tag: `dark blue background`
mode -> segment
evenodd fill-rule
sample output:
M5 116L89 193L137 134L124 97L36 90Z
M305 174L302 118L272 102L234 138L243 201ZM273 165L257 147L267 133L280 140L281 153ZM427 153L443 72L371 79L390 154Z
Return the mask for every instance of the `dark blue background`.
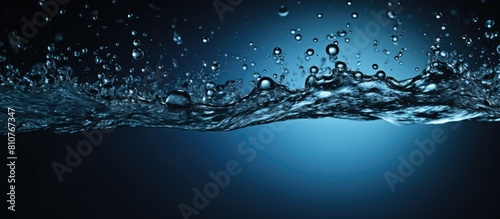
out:
M334 119L311 119L277 123L286 127L283 131L275 133L271 142L250 162L238 150L238 146L250 136L257 136L270 125L255 126L228 132L202 132L156 128L119 128L108 134L104 134L102 143L70 173L64 175L64 181L60 184L51 166L54 161L64 162L67 146L73 147L86 138L82 133L60 135L44 131L17 134L18 157L17 172L17 213L7 215L11 218L36 217L51 218L182 218L178 208L180 202L192 206L193 188L201 188L210 181L209 172L223 170L229 160L240 162L241 173L231 178L230 184L219 193L199 215L190 218L477 218L499 218L499 174L497 133L500 124L494 123L464 122L455 130L451 127L456 124L396 126L383 121L359 122ZM289 39L280 39L281 31L288 31L291 25L285 20L268 20L258 15L274 13L275 18L280 4L289 4L291 18L301 20L292 14L301 9L292 1L266 3L245 1L233 11L225 13L224 23L219 20L210 1L203 2L183 1L156 3L163 11L162 21L145 18L129 29L143 28L157 40L163 32L167 41L171 41L169 26L172 18L186 16L193 22L179 27L187 44L201 38L206 32L192 33L193 41L189 32L202 21L207 30L220 28L210 47L190 46L193 52L205 57L220 57L225 51L231 55L251 52L240 49L251 39L265 48L254 59L261 58L279 43L289 52L293 50ZM94 40L94 30L82 31L82 25L69 22L82 10L83 2L74 0L67 5L65 19L55 19L30 42L33 51L46 46L57 32L63 32L66 40L61 43L70 45L77 41L90 47L120 41L131 46L131 37L128 30L126 35L108 33ZM425 160L405 182L396 184L396 190L392 192L383 176L386 171L397 172L399 155L407 158L417 147L413 141L429 138L435 128L442 128L449 139L437 145L435 152ZM32 15L37 9L36 3L19 1L2 7L4 20L12 21L3 24L4 34L22 26L20 17ZM496 16L491 5L472 0L467 6L452 6L460 11L463 17L479 16L483 19ZM449 9L451 1L408 2L410 6L418 5L428 11ZM12 62L38 62L45 52L10 54ZM127 14L126 10L112 10L109 4L96 2L90 3L102 12L109 10L109 19ZM406 59L405 69L422 68L426 60L417 53L414 59ZM147 2L129 1L121 3L121 8L148 11ZM239 73L231 70L240 67L239 63L222 69L231 73L226 79L251 76L250 72ZM239 30L249 27L251 34L231 40L235 29ZM322 3L301 12L315 15ZM387 72L391 75L403 78L415 73ZM423 26L418 19L408 23L406 28ZM319 31L311 27L302 26L304 34ZM355 0L353 7L361 10L367 6ZM344 25L348 18L342 18L331 30ZM167 45L165 51L180 50L176 46ZM125 47L118 48L128 55L131 48ZM269 26L255 26L268 21ZM349 15L351 10L337 11ZM421 43L425 46L428 39L423 38ZM74 68L80 65L69 62ZM326 32L317 34L323 38ZM419 10L408 7L411 12ZM346 5L342 2L331 5Z

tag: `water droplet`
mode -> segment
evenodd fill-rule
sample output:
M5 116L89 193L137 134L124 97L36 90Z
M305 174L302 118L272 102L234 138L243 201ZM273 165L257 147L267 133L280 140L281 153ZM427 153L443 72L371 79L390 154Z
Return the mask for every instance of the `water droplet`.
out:
M309 57L310 56L314 55L314 50L312 48L308 48L310 49L307 49L306 53Z
M447 25L444 23L441 25L441 30L446 30Z
M291 29L290 32L293 36L294 35L296 34L296 30L295 29Z
M317 74L319 71L318 67L314 66L311 66L310 69L310 73L313 74Z
M316 39L315 37L313 40L314 43L317 43L318 41L317 37Z
M436 43L440 43L442 38L439 34L438 36L435 37L435 41Z
M248 68L249 67L245 64L243 64L242 68L243 70L247 70Z
M217 94L216 90L212 89L208 89L206 92L206 95L208 99L212 99L214 96L215 98L216 92Z
M380 80L384 80L386 76L385 72L381 70L376 73L376 77Z
M418 72L419 70L418 66L417 68L416 66L415 71Z
M300 41L302 38L301 34L296 34L295 36L295 40Z
M333 44L329 44L326 48L326 53L331 56L336 56L339 52L339 47L337 45Z
M181 45L182 43L182 39L180 35L176 32L174 32L173 35L173 40L177 45Z
M485 24L486 27L488 28L492 28L493 27L495 23L494 20L487 20Z
M337 61L335 64L336 69L340 72L342 72L346 70L347 68L347 67L346 63L345 63L341 61Z
M351 16L353 19L357 19L358 18L358 14L356 13L352 13Z
M279 16L284 17L288 15L289 13L289 11L287 7L283 5L281 5L278 11Z
M472 37L471 39L470 37L465 40L467 46L471 46L473 43Z
M372 67L375 71L376 70L378 69L378 65L377 64L373 64Z
M350 0L348 0L347 3L347 5L350 5L348 6L352 5L352 1Z
M267 77L263 77L258 81L257 88L260 90L271 90L275 88L276 86L276 84L271 78Z
M277 47L276 48L275 47L273 51L274 55L281 55L282 53L282 52L281 48Z
M347 43L351 42L350 41L350 38L346 38L343 40Z
M305 84L305 88L308 89L312 87L316 84L316 77L313 75L309 75L306 79Z
M386 14L388 18L392 20L396 18L396 15L394 11L392 10L387 10Z
M214 60L211 66L211 70L215 72L219 71L220 69L220 65L217 60Z
M347 31L343 30L339 30L338 32L337 30L337 35L341 37L345 37L347 35Z
M475 17L472 19L474 23L477 23L479 20L479 18L477 17Z
M362 79L363 75L361 72L357 71L358 72L355 72L353 76L355 80L360 81Z
M435 15L436 20L437 19L441 19L442 17L442 13L440 12L436 12Z
M393 42L397 42L398 41L398 37L396 35L392 35L391 38L391 39Z
M134 41L133 39L133 44L136 48L137 47L141 45L141 43L139 39L135 39Z
M203 37L202 40L203 43L208 43L209 42L209 38L207 37Z
M133 50L132 53L132 57L136 60L140 60L144 57L144 53L141 49L137 48Z
M167 96L165 103L169 109L177 109L188 108L191 104L191 99L190 95L186 92L181 90L177 90L170 92Z
M55 49L55 45L54 44L50 44L47 48L49 52L53 52Z

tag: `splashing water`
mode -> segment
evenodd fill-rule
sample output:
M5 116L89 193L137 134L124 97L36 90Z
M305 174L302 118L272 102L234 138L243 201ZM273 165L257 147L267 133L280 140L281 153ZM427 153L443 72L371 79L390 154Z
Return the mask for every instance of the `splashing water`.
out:
M456 52L445 52L438 47L442 40L439 35L429 54L429 60L419 75L405 80L397 80L384 72L379 64L369 64L377 72L371 75L355 69L339 59L343 52L336 41L327 45L322 54L317 50L310 48L304 51L306 59L327 55L330 62L322 61L322 65L312 65L302 81L304 88L292 89L283 82L288 76L286 70L279 76L267 77L265 73L253 72L256 79L252 91L242 94L242 80L231 80L223 84L217 84L210 80L197 81L191 71L185 74L189 78L185 83L179 82L170 90L161 86L161 81L154 77L141 78L130 76L119 78L115 75L103 73L98 75L97 81L78 78L71 67L59 65L58 59L49 56L46 62L35 64L31 70L23 71L8 63L1 69L0 81L1 105L17 109L17 131L24 132L40 130L49 130L59 133L69 133L86 130L126 126L135 127L164 127L204 131L211 130L232 130L254 125L293 119L331 117L353 120L384 120L397 125L424 123L434 124L466 120L500 122L500 67L497 53L492 60L498 63L471 68L463 55ZM279 66L285 63L286 49L275 47L269 52ZM221 61L203 61L204 66L210 67L214 76L220 74ZM131 58L135 60L145 59L145 51L140 48L133 48ZM7 120L3 114L0 123L2 135L6 133ZM174 32L173 41L178 45L184 45L179 32ZM288 8L282 5L277 13L282 17L288 16ZM345 30L340 30L338 36L332 36L332 40L348 35ZM385 15L392 20L398 18L393 10ZM494 27L494 21L488 20L485 25L489 31ZM301 34L296 33L294 28L294 38L298 41L305 40ZM254 62L242 65L245 70L255 66ZM406 49L402 49L394 59L398 60ZM156 72L168 74L160 65ZM95 64L106 62L101 58L95 58ZM49 55L55 50L52 44L48 46ZM351 12L352 19L357 19L359 14ZM121 66L114 62L114 68L121 71ZM435 13L436 19L441 19L443 14ZM133 46L141 46L140 41L135 40ZM203 43L209 43L208 37L203 37ZM317 13L318 18L323 18L323 13ZM153 70L141 69L146 74ZM0 58L0 62L5 63L5 57ZM500 44L493 49L499 51ZM150 89L140 89L147 85ZM374 47L380 44L375 40ZM466 42L471 38L465 37Z

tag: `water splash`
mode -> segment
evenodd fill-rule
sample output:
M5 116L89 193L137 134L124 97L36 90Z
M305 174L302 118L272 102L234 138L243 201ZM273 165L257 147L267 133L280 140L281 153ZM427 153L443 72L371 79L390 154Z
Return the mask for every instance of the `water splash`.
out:
M256 87L248 94L240 98L235 98L227 102L214 100L216 96L225 94L222 90L218 92L213 89L217 85L211 85L206 88L216 93L208 103L203 103L200 98L194 100L186 91L176 90L164 95L158 93L147 98L124 86L114 87L101 84L99 91L95 85L78 83L72 76L71 68L51 66L47 69L36 66L30 73L24 75L12 68L1 80L2 105L15 108L18 112L18 131L50 130L60 133L68 133L91 129L125 126L165 127L205 131L210 130L231 130L253 125L292 119L331 117L355 120L374 120L381 119L399 125L422 123L440 123L465 120L490 121L500 121L500 74L498 67L469 70L466 64L452 54L446 60L436 55L428 62L426 68L416 77L399 81L379 70L375 75L367 75L362 72L348 69L345 63L338 61L330 72L320 75L310 75L305 81L305 88L292 90L267 77L260 78ZM1 125L6 127L4 118Z
M71 133L85 130L121 127L162 127L206 131L232 130L254 125L293 119L329 117L365 121L381 119L397 125L406 125L423 123L434 124L466 120L500 122L500 66L497 60L500 53L500 45L495 43L493 55L482 55L478 57L488 60L488 64L480 64L476 67L470 67L465 56L455 51L447 52L439 47L446 38L439 35L433 38L435 43L428 53L429 60L418 76L399 81L384 72L381 63L370 63L371 70L376 70L375 74L360 71L342 61L346 61L338 44L337 36L349 44L351 31L342 30L327 35L328 45L322 51L308 47L302 52L305 62L320 56L321 62L308 67L300 66L303 78L295 82L303 84L303 88L293 89L284 80L290 76L286 63L286 48L271 47L270 56L280 68L280 72L268 77L266 71L254 72L253 89L246 93L242 92L243 81L239 79L227 81L218 85L211 79L220 74L225 62L218 60L204 60L202 65L210 69L209 73L197 74L190 70L185 73L187 80L179 80L169 88L161 81L172 71L180 71L179 62L172 57L173 69L166 70L164 65L158 65L157 69L142 68L138 70L144 77L133 76L137 69L129 68L130 76L119 77L111 71L122 72L122 65L118 64L114 55L106 51L108 47L102 46L94 52L93 62L106 70L97 75L97 79L81 79L81 72L75 73L73 67L61 65L61 56L55 54L57 50L53 43L47 46L48 53L44 62L35 64L30 70L22 70L6 62L7 57L0 57L0 61L6 65L1 68L0 83L1 105L17 109L17 132L48 130L58 133ZM131 58L135 61L143 61L149 57L140 40L134 39ZM402 38L398 32L401 24L395 11L387 11L385 17L398 23L387 40L396 43ZM297 43L305 42L305 35L299 34L300 27L290 31ZM177 46L185 46L184 39L175 29L172 40ZM495 21L489 20L484 23L490 34L485 38L490 40L498 37L491 31ZM68 48L76 59L83 60L82 55L88 53L86 48L77 51ZM6 134L6 113L0 115L0 133ZM256 65L253 61L239 65L243 70L248 71ZM282 18L289 14L287 6L280 6L278 13ZM393 58L402 64L401 58L407 49L403 47ZM461 37L467 46L473 45L472 38L465 35ZM357 12L351 12L351 19L358 20L362 18ZM375 52L379 51L380 43L376 38L373 44ZM391 55L389 49L380 49L382 55ZM436 19L443 19L443 14L439 12L434 15ZM213 36L201 38L206 45ZM247 62L245 58L237 56L238 61ZM135 38L138 33L134 30L131 35ZM250 42L250 46L257 50L257 46ZM312 42L317 43L319 38L314 38ZM323 17L323 13L318 13L317 17ZM362 57L358 50L357 58ZM414 71L421 71L417 66Z

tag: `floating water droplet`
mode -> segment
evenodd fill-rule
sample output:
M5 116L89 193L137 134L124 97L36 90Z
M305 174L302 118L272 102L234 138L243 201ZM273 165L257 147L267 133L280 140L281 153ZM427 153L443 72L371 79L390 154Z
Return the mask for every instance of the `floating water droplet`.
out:
M318 13L317 16L318 18L322 18L323 17L323 13Z
M306 79L305 84L305 88L308 89L312 87L316 84L316 77L313 75L309 75Z
M182 39L180 35L176 32L174 32L173 35L173 40L177 45L181 45L182 43Z
M398 37L396 35L392 35L391 38L391 39L393 42L397 42L398 41Z
M318 67L314 66L311 66L310 69L310 73L313 74L317 74L319 71Z
M314 43L317 43L318 41L317 37L316 39L315 37L313 40Z
M220 70L220 65L218 61L216 60L214 60L211 66L211 70L214 72L216 72Z
M440 12L436 12L435 15L436 20L437 19L441 19L442 17L442 13Z
M446 30L447 26L444 22L441 26L441 30Z
M277 47L275 47L273 51L274 55L281 55L282 53L282 52L281 48Z
M345 37L347 35L347 31L343 30L339 30L338 32L337 30L337 35L341 37Z
M208 43L209 42L209 38L207 37L203 37L202 40L203 43Z
M263 77L258 81L257 88L260 90L271 90L275 88L276 86L276 84L271 78L267 77Z
M53 52L55 49L55 45L54 44L50 44L47 48L49 52Z
M310 56L314 55L314 50L312 48L308 48L310 49L307 49L306 53L309 57Z
M442 38L439 34L438 36L435 37L435 41L436 43L440 43Z
M339 52L339 47L337 45L333 44L329 44L326 48L326 53L331 56L336 56Z
M351 42L350 41L350 38L346 38L343 40L347 43Z
M302 39L302 35L300 34L296 34L295 36L295 40L300 41Z
M472 37L471 39L470 37L465 40L467 46L471 46L473 43Z
M140 40L138 39L134 39L133 41L133 45L136 47L140 46L141 44Z
M352 13L351 16L353 19L357 19L358 18L358 14L356 13Z
M372 67L375 71L376 70L378 69L378 65L377 64L373 64Z
M386 75L384 71L381 70L376 73L376 77L380 80L384 80L386 77Z
M394 11L392 10L387 10L386 14L388 18L392 20L396 18L396 15Z
M363 75L361 72L358 71L354 73L353 76L355 80L360 81L362 79Z
M216 90L212 89L208 89L206 92L206 94L207 98L211 99L211 98L215 97L216 93L217 93Z
M352 1L350 0L349 0L345 3L348 3L346 4L350 6L351 4L352 6Z
M293 36L294 35L296 34L296 30L295 29L291 29L290 32Z
M488 20L485 22L485 26L488 28L493 28L494 24L495 24L494 20Z
M284 17L288 15L289 13L289 11L287 7L283 5L281 5L278 11L279 16Z
M346 63L345 63L341 61L337 61L335 64L336 69L340 72L342 72L346 70L347 68L347 67Z
M243 70L247 70L248 69L248 65L244 64L243 64L242 68Z
M169 109L179 109L188 108L191 104L191 99L190 95L186 92L181 90L177 90L170 92L167 96L165 103Z
M132 57L136 60L140 60L144 57L144 53L141 49L137 48L133 50L132 53Z
M417 68L416 66L415 71L418 72L419 70L418 66Z

